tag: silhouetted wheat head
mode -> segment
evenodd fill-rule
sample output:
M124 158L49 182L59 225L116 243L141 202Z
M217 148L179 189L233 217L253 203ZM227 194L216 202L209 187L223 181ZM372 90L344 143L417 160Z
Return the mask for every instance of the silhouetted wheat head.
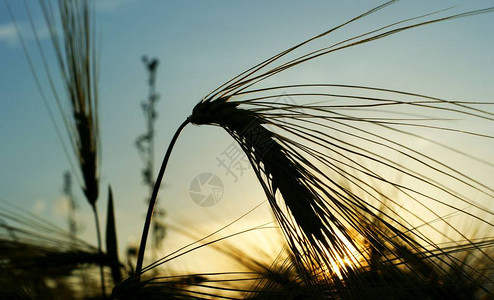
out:
M42 59L43 67L41 73L34 68L31 57L19 33L20 40L39 90L62 142L66 154L76 175L75 168L62 139L46 96L45 90L39 80L43 72L58 108L80 171L81 176L77 177L84 194L94 213L99 250L102 254L100 229L96 203L99 193L99 178L100 144L98 112L98 63L95 43L94 24L94 2L90 1L70 0L59 0L54 5L52 1L40 0L39 2L45 22L48 27L55 58L58 65L58 73L63 84L62 90L58 90L55 83L55 79L48 65L46 51L42 46L30 10L29 5L25 2L30 24L34 34L37 47ZM104 292L103 270L101 270L102 287ZM11 12L11 17L15 21Z
M100 148L98 113L97 54L95 49L94 22L93 9L90 1L65 1L58 1L59 18L53 15L53 10L51 1L40 1L45 20L50 30L50 34L59 67L59 72L64 83L66 100L60 99L57 92L52 85L53 91L63 118L71 144L79 164L84 184L83 191L89 203L94 206L99 194L98 185L98 165ZM56 28L62 28L61 34Z
M46 49L42 47L37 29L32 16L30 7L26 1L25 6L38 50L43 64L41 69L35 68L30 54L23 39L9 5L5 2L8 11L16 27L21 44L40 93L54 123L54 116L47 99L47 93L40 80L43 75L47 78L49 91L50 90L58 108L68 135L69 140L76 157L83 180L83 192L91 206L94 206L99 194L98 185L99 178L98 171L100 143L98 113L98 64L95 46L93 1L65 0L57 0L58 8L54 8L52 1L40 0L39 2L45 22L48 27L60 78L63 84L61 91L57 89L53 73L48 64ZM60 138L60 134L57 126L57 132Z
M471 189L493 201L494 189L455 168L433 154L418 150L400 140L413 139L430 143L448 153L456 154L493 167L491 163L419 134L418 129L472 136L490 142L494 137L475 131L469 131L448 121L460 119L492 122L494 113L484 108L493 103L450 100L397 90L364 86L333 84L296 84L280 86L262 86L267 79L297 65L346 48L377 40L402 31L425 25L493 11L493 8L431 18L435 14L445 14L441 11L397 22L295 57L293 53L339 29L395 2L390 1L355 18L280 53L239 75L211 93L195 106L191 115L178 129L166 154L155 188L154 198L173 146L186 124L221 126L236 140L247 156L272 208L306 284L318 286L321 280L338 291L331 297L377 297L383 291L376 287L395 283L404 290L419 290L420 295L429 295L428 288L432 286L440 287L440 293L452 294L447 287L441 286L451 269L460 270L455 252L465 246L474 251L479 259L493 262L492 253L483 249L491 240L473 240L434 208L432 204L462 215L467 220L479 222L492 229L492 212L463 195L463 189ZM476 277L465 271L459 275L485 290L485 284L493 283L490 277L480 270ZM450 251L430 237L431 232L454 244L455 251ZM144 252L147 221L143 235L137 269L139 275ZM433 217L432 221L417 212L416 206ZM152 198L148 215L150 219L154 203ZM403 205L404 199L416 207ZM327 290L317 296L327 296ZM282 101L284 97L293 101Z
M57 28L57 20L53 15L52 2L40 1L46 23L49 27L53 46L54 46L60 73L63 80L68 98L68 110L58 98L55 88L52 89L60 109L69 138L77 159L84 183L83 191L94 212L99 251L102 252L100 229L96 203L99 192L98 157L100 150L98 113L97 64L93 27L94 23L92 1L62 0L58 2L59 19L62 30L62 38L61 42ZM101 267L101 277L103 296L105 293L103 267Z

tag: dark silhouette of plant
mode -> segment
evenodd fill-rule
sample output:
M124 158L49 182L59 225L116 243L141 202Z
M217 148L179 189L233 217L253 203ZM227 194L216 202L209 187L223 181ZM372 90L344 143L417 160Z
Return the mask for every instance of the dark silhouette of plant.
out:
M64 124L66 132L82 178L79 182L82 190L93 211L100 255L103 256L98 213L96 204L99 193L99 182L100 144L98 98L98 66L94 32L94 5L91 1L63 0L58 0L58 17L53 14L54 10L51 1L41 0L39 2L45 22L48 27L51 41L54 51L60 77L63 83L63 91L57 91L54 79L50 71L45 53L40 42L29 7L26 2L29 21L34 34L37 47L42 59L44 71ZM54 119L43 88L40 83L38 73L34 67L17 25L16 26L20 40L39 90L52 119ZM100 271L102 293L105 297L104 273L102 264ZM72 166L75 170L67 150L64 145L64 150ZM15 24L15 20L7 4L8 9ZM59 33L58 24L62 28ZM60 138L60 132L55 125ZM66 95L65 99L60 95Z
M150 194L151 194L155 183L154 180L154 149L155 123L158 116L156 109L156 104L159 99L159 95L156 91L156 80L157 70L159 63L159 59L155 58L149 60L146 55L142 59L148 73L149 77L148 81L149 93L147 100L141 102L141 106L146 122L146 131L137 138L135 143L141 158L145 166L142 171L143 181L145 185L149 187ZM156 208L152 234L153 238L153 248L155 251L160 248L166 233L166 228L163 219L165 215L165 211L161 208ZM150 197L146 197L146 202L148 203Z
M142 172L143 180L145 185L149 186L151 190L154 185L154 174L153 170L154 166L154 138L155 132L154 125L158 116L156 109L156 104L159 99L159 94L156 93L156 82L157 68L159 64L159 60L155 58L150 60L145 56L141 59L145 65L147 72L148 70L149 77L148 81L149 93L147 100L141 101L141 106L146 122L146 131L137 138L135 143L139 154L145 166Z
M116 284L120 282L122 278L121 270L122 266L119 259L118 249L117 234L115 216L114 209L113 192L110 186L108 189L108 197L107 218L106 235L107 263L111 269L111 273L114 284Z
M368 206L362 193L375 198L379 196L395 204L396 200L369 185L369 179L376 180L405 196L439 219L445 225L476 248L476 244L468 240L465 234L431 209L424 201L436 203L494 228L489 221L477 216L481 212L492 216L492 212L464 197L459 190L460 186L471 188L494 199L494 189L459 171L430 154L421 152L388 138L391 133L427 141L456 153L455 149L414 133L413 128L426 128L489 139L493 137L449 125L438 126L431 123L440 119L422 117L426 113L442 112L451 115L451 119L464 118L492 121L492 112L475 107L476 102L452 101L409 92L364 86L333 84L297 84L267 87L258 87L265 80L299 64L351 47L374 41L413 28L482 13L493 12L491 8L433 18L428 14L397 22L295 57L289 55L345 26L396 2L389 1L344 23L303 42L266 60L232 79L209 94L195 106L191 115L180 125L171 141L156 180L145 223L136 266L137 277L130 280L139 280L139 275L169 260L164 258L142 269L147 236L160 184L173 148L182 130L189 124L219 126L226 130L239 145L247 156L263 189L297 263L305 268L306 284L312 285L310 274L318 274L341 295L358 298L363 295L365 287L360 284L365 272L361 266L350 267L341 262L341 258L359 255L365 258L367 253L356 244L357 239L366 240L370 248L384 256L386 260L371 259L383 269L391 262L413 268L413 261L434 265L436 272L445 272L445 267L432 260L444 255L447 266L455 266L454 258L418 230L403 231L411 224L395 211L393 215L383 213L378 206ZM410 107L418 110L421 117L374 117L381 107L393 112L401 107ZM394 172L435 192L430 194L424 193L416 186L401 184L375 168ZM447 238L445 234L411 210L400 207L405 212ZM300 105L273 101L284 95L303 101ZM414 162L410 166L384 155L383 151ZM447 203L454 200L477 211L472 213ZM404 279L413 274L419 282L421 275L394 268ZM361 192L357 193L337 181L342 178ZM479 248L480 255L491 260L490 255ZM379 219L379 226L372 226L371 219ZM357 249L358 253L352 253L352 248ZM336 267L340 273L337 277Z
M97 64L94 35L92 10L88 1L71 1L59 0L59 16L63 32L61 41L57 30L55 20L50 11L52 6L44 1L40 1L46 23L49 27L52 43L55 49L60 74L63 80L68 97L69 111L61 110L66 130L81 171L84 184L83 191L88 202L91 206L94 214L99 252L103 254L102 250L101 233L96 203L99 195L99 160L100 146L98 112L98 99ZM105 286L103 269L101 265L101 279L102 293L105 298ZM56 97L59 107L61 106L60 99ZM57 95L54 87L53 92Z
M99 253L97 248L67 231L24 209L0 199L0 218L5 221L5 225L0 226L15 233L15 237L6 236L0 231L0 299L72 299L100 293L98 283L93 281L94 276L86 276L86 269L106 264L107 259Z

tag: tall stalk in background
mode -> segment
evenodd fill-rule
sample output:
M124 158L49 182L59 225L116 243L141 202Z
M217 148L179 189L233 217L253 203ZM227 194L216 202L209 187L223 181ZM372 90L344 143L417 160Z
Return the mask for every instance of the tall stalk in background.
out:
M144 164L144 167L142 171L143 181L145 185L149 188L149 195L151 195L154 187L154 149L155 123L158 116L156 109L156 104L159 99L159 95L156 91L156 78L159 62L158 58L148 59L145 55L142 59L149 76L148 82L149 92L147 100L141 101L141 106L146 122L146 131L137 137L135 144L139 154ZM159 248L165 236L166 230L164 223L161 219L164 217L165 213L163 209L157 208L155 211L155 216L152 227L153 247L154 253ZM149 205L149 196L147 196L146 201Z
M102 253L102 247L98 213L96 204L99 193L99 159L100 141L98 115L97 70L97 63L93 28L94 22L92 13L91 2L75 0L58 0L63 36L61 45L52 13L48 3L41 1L45 20L49 26L53 45L56 53L60 72L63 79L68 97L69 110L62 111L69 138L77 159L83 179L83 192L94 213L99 252ZM105 296L105 288L103 266L100 265L102 292Z
M52 75L49 69L46 57L38 37L33 19L30 14L29 5L25 1L31 27L36 37L36 41L42 60L47 79L59 110L82 178L79 182L85 196L93 211L97 236L99 254L102 255L102 246L98 212L96 204L99 193L99 168L101 151L98 114L98 68L94 28L94 5L93 1L75 0L57 0L59 17L54 14L57 10L52 2L48 0L39 0L45 22L48 26L51 40L64 88L62 93L57 92ZM52 118L51 111L46 101L44 92L35 69L30 65L33 74ZM105 288L103 266L102 262L100 269L102 293L105 297ZM31 63L29 55L23 44L29 62Z

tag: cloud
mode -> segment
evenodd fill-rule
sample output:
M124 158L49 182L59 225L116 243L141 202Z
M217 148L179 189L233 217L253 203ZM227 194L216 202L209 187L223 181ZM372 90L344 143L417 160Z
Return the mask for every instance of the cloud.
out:
M15 45L18 41L18 38L15 26L11 23L12 24L0 24L0 42L6 43L7 45L11 46Z
M36 36L32 30L28 23L17 23L17 29L14 23L8 23L6 24L0 24L0 42L12 47L17 46L20 42L17 30L22 37L24 41L35 40ZM42 25L40 26L36 26L36 31L37 37L40 41L50 37L49 31L47 26Z
M20 45L20 42L17 30L21 36L24 41L36 40L36 36L32 30L30 24L26 21L17 22L17 29L13 22L9 23L0 24L0 45L3 44L12 47ZM137 2L137 0L100 0L95 2L95 8L98 12L109 13L114 11L128 4ZM50 37L49 28L43 23L35 25L37 37L40 41ZM60 35L60 28L57 28L59 32Z

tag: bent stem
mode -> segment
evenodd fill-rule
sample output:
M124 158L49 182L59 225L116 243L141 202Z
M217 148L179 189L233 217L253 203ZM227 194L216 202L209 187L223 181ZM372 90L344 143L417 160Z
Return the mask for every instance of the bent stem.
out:
M180 126L175 133L169 145L161 166L154 186L151 198L149 204L140 244L136 266L136 272L137 280L140 280L144 256L145 248L149 231L150 226L159 190L164 173L170 156L174 145L184 127L190 122L187 118Z
M102 248L101 237L99 221L99 218L96 205L94 203L92 206L95 219L95 221L97 236L98 249L99 255L103 255ZM104 264L100 262L100 273L101 285L102 295L103 299L106 299L106 292L104 274Z

